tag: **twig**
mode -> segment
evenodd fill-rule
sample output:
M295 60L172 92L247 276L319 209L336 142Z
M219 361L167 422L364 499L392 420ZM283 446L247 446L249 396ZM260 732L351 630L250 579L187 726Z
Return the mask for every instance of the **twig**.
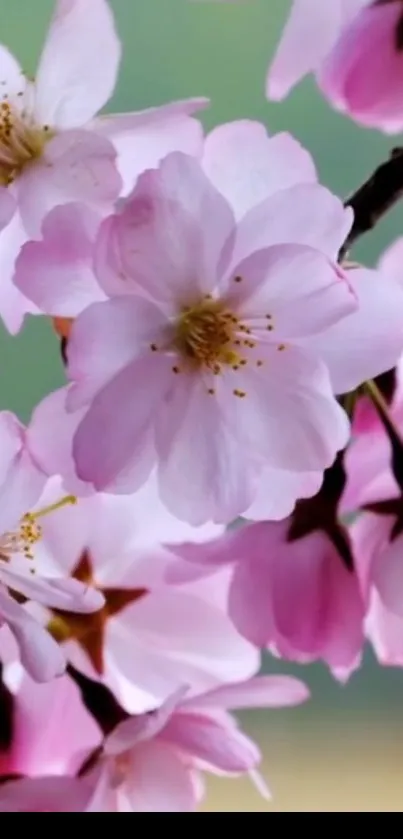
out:
M352 229L340 253L340 261L345 258L352 245L363 235L373 229L380 220L403 196L403 148L399 147L392 150L390 159L379 166L368 180L349 198L345 202L345 206L353 207L354 213L354 221Z

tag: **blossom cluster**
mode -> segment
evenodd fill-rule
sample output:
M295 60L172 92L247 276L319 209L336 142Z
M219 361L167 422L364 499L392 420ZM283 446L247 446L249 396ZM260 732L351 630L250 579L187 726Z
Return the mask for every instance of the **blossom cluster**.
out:
M6 47L0 46L0 317L12 337L30 316L51 320L64 359L65 385L38 403L26 427L6 409L0 417L0 812L193 812L204 799L204 775L249 776L263 797L270 798L258 747L242 730L233 709L292 707L310 698L306 684L290 676L259 675L263 650L288 663L323 662L342 683L360 666L365 642L370 641L381 665L403 665L403 238L390 245L375 267L351 262L349 249L403 193L401 149L346 203L320 183L312 156L288 132L270 135L263 124L247 119L219 125L206 134L199 117L209 100L194 98L135 113L98 115L114 92L122 46L108 0L57 0L35 79L28 79ZM398 0L294 0L284 34L268 74L268 98L281 100L304 74L313 71L330 103L359 122L391 133L403 128L403 4Z

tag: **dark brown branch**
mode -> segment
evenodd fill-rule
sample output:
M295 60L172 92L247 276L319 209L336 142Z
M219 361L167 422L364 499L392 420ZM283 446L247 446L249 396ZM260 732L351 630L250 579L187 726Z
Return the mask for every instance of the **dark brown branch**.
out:
M354 221L352 229L340 253L340 260L344 259L352 246L360 237L373 229L380 220L403 196L403 147L392 149L390 159L378 167L370 178L349 198L345 202L345 206L350 206L354 211Z

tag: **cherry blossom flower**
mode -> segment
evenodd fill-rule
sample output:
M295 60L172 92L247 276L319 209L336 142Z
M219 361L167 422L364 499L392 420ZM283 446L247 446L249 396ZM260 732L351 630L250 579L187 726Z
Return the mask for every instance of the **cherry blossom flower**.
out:
M42 220L52 207L74 199L107 211L126 185L131 188L138 173L148 166L153 165L168 151L179 148L196 154L201 144L201 126L189 114L206 104L206 100L191 100L137 113L95 118L112 94L116 82L121 54L121 46L107 0L58 0L39 63L35 82L26 77L17 61L4 46L0 47L0 78L2 90L0 108L0 204L7 200L8 190L16 198L18 210L2 236L0 312L9 330L15 333L20 327L24 313L33 309L11 284L16 256L23 242L39 233Z
M102 595L77 582L55 576L51 579L37 574L34 547L41 538L41 522L44 516L74 500L70 497L58 499L49 507L38 507L38 502L47 477L37 465L27 442L26 431L14 416L7 412L1 412L0 417L1 460L0 467L0 496L1 500L0 529L0 628L8 627L17 642L22 662L33 677L39 681L45 681L63 672L65 664L63 653L47 632L26 610L22 604L30 600L70 612L89 613L96 611L103 605Z
M92 483L97 490L118 486L123 467L126 483L129 473L134 490L144 479L144 461L148 456L150 470L157 459L161 497L174 514L197 525L208 519L227 522L246 511L255 498L256 484L265 467L305 473L323 470L348 440L348 422L332 396L326 365L308 349L306 336L317 333L355 309L355 299L341 269L318 247L301 244L279 244L293 237L268 225L266 207L264 231L257 224L262 205L245 216L237 230L231 208L191 157L175 153L165 158L158 170L144 174L119 216L106 220L97 243L100 282L114 296L85 310L75 322L69 344L68 371L73 384L68 397L69 410L90 406L75 436L75 456L79 477ZM120 266L109 283L114 253ZM289 214L294 211L296 196L290 196ZM339 217L344 232L346 224L342 212ZM186 476L192 463L192 482Z
M246 120L219 126L206 137L201 163L204 170L229 203L234 216L240 222L250 210L256 248L261 250L267 244L297 241L310 247L319 247L334 261L351 222L351 216L334 197L317 184L317 176L311 156L288 134L269 137L263 125ZM93 302L105 300L106 296L142 290L131 281L122 284L120 262L131 234L129 206L125 204L105 223L97 240L100 215L78 203L54 209L44 221L41 238L24 246L17 263L16 282L19 288L43 312L55 318L59 334L69 337L74 318ZM357 387L362 381L383 371L395 362L403 348L403 292L390 277L387 287L379 274L360 268L348 272L349 282L359 302L358 309L318 334L308 336L307 343L327 363L334 391L341 392ZM253 519L280 519L290 514L296 499L314 494L319 489L323 472L280 469L264 464L260 457L252 481L251 501L245 515ZM120 473L119 486L132 491L133 484L129 469L125 478ZM143 467L147 473L147 448L142 448ZM270 485L279 488L275 495L266 489ZM94 274L94 242L96 272L99 282Z
M270 99L281 100L300 79L310 72L315 72L318 84L326 96L338 110L345 112L364 125L379 128L389 133L400 132L403 126L403 100L401 94L401 84L403 77L403 61L401 50L402 8L400 0L329 0L325 5L312 0L294 0L290 16L282 39L268 75L267 94Z
M372 354L366 345L353 374L348 356L348 338L351 331L351 348L355 353L359 324L348 326L348 317L358 304L344 273L332 260L337 234L343 239L349 218L332 196L317 185L309 185L314 217L320 216L315 247L315 228L307 229L306 210L298 202L306 187L280 191L250 210L235 227L232 209L191 158L175 153L164 160L158 170L142 175L132 195L115 216L104 221L97 242L97 277L110 299L87 308L74 324L68 352L69 374L73 384L68 397L68 410L89 406L75 436L74 453L79 476L97 488L119 491L122 471L134 490L143 480L147 456L150 470L157 459L161 497L174 514L197 525L207 519L226 522L247 511L260 495L268 494L280 469L277 503L271 497L271 517L280 518L290 512L298 494L306 496L309 478L313 494L318 488L318 476L348 440L348 425L333 397L324 358L338 385L357 386ZM346 319L347 330L342 352L331 353L336 342L331 333L326 353L327 330ZM396 358L403 338L396 315L393 330ZM402 290L396 285L391 294L397 307L403 306ZM331 241L327 236L326 207L332 224ZM189 464L193 464L191 483L188 479Z
M364 640L365 605L357 575L346 568L338 551L327 534L318 530L299 538L293 537L293 519L278 523L260 522L229 532L226 536L200 546L188 545L174 548L175 553L197 565L200 575L223 566L234 567L229 596L229 612L239 631L255 645L267 648L284 658L303 663L323 659L338 679L344 681L359 664Z
M261 759L260 750L242 731L227 709L258 708L284 708L299 705L309 698L309 691L300 680L284 676L255 677L243 682L223 685L190 699L188 690L182 687L169 696L161 707L155 707L147 714L132 716L119 712L122 722L109 726L110 732L104 738L101 729L84 705L76 685L68 675L45 686L38 686L13 666L6 669L1 693L3 729L7 731L10 746L0 754L0 812L73 811L99 812L168 811L191 811L196 809L204 796L203 773L232 777L248 774L263 797L271 797L266 785L257 772Z
M186 695L186 690L180 689L168 698L165 704L147 715L132 717L118 725L105 741L99 764L92 772L97 783L92 802L88 806L88 812L187 812L196 810L200 799L200 770L234 777L248 773L254 778L262 795L270 797L266 786L256 771L261 761L261 754L255 744L240 731L227 709L281 707L299 704L308 698L308 692L302 683L287 677L259 677L243 683L224 686L189 700Z
M59 643L70 662L84 674L109 686L125 708L132 712L143 712L154 706L185 681L191 684L194 692L209 689L220 683L248 678L259 666L260 652L238 633L228 615L228 591L231 573L224 569L205 581L195 580L190 568L172 552L173 546L185 542L201 542L219 535L224 528L209 523L197 529L174 518L159 501L155 476L142 489L132 496L91 495L43 520L41 540L35 551L35 563L40 573L51 580L71 576L71 584L81 583L98 591L104 605L95 615L85 616L57 608L38 611L37 617ZM49 504L64 491L59 478L49 482L40 503Z

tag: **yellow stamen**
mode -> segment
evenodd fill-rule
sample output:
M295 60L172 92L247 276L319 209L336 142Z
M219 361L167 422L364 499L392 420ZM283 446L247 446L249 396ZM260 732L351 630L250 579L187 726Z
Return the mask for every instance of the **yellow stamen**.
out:
M57 502L51 505L49 505L35 512L31 512L27 513L24 517L25 520L33 522L37 520L68 505L74 505L78 503L77 497L72 495L67 495Z
M220 371L221 365L230 366L236 371L243 359L238 350L240 343L238 332L249 333L249 329L244 324L240 324L237 317L227 308L225 302L205 297L192 306L183 307L181 314L176 324L173 342L173 346L180 354L188 366L200 368L205 367L217 375Z

